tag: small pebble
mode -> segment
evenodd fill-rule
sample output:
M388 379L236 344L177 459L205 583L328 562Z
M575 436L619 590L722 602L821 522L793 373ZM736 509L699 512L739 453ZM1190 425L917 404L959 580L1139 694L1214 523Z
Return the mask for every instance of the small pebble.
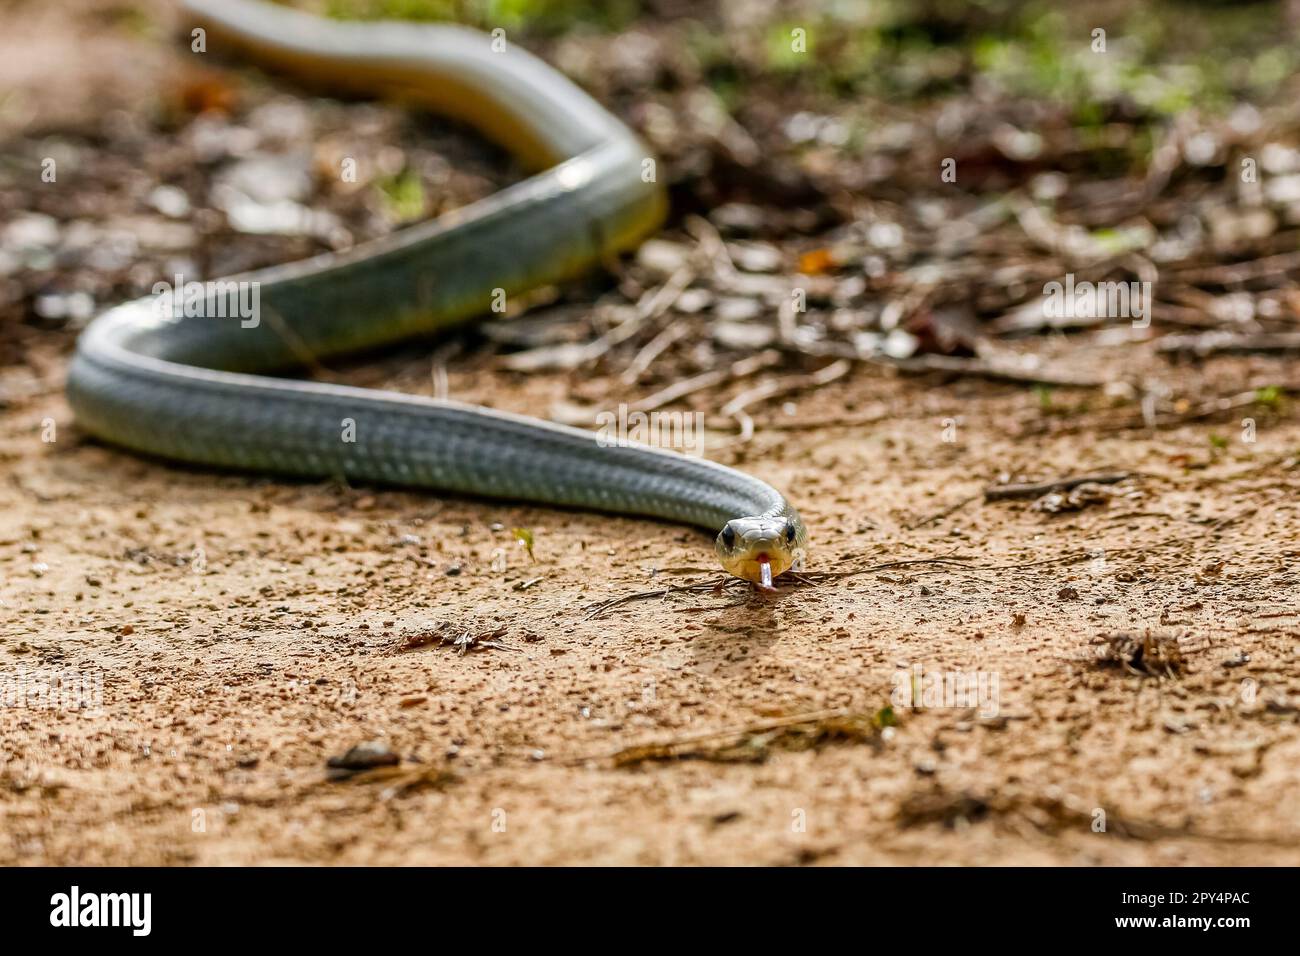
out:
M361 770L375 767L397 765L400 761L400 757L381 741L375 740L355 745L341 756L330 757L327 763L330 768L349 770Z

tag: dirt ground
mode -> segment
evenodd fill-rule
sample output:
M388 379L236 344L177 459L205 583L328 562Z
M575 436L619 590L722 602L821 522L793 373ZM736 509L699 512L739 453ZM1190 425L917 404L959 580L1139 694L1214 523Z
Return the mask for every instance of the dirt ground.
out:
M1170 461L1208 458L1203 428L1152 438L1087 434L1024 442L1009 435L1031 400L1007 387L942 388L863 373L798 412L813 419L848 406L880 416L870 424L759 432L748 464L796 497L814 535L813 570L955 553L1001 570L906 567L786 591L775 598L723 592L636 603L589 621L590 604L651 586L655 572L707 563L706 537L655 523L394 491L291 484L169 468L79 440L57 394L3 415L4 665L103 675L102 711L4 709L4 859L8 863L630 863L1295 864L1298 860L1297 608L1295 479L1275 463L1300 443L1298 424L1281 421L1254 445L1188 474ZM892 702L898 672L919 665L928 671L997 674L1000 693L989 717L965 707L900 707L889 738L755 754L756 762L688 759L615 767L607 757L627 748L835 709L875 713ZM1029 465L1046 474L1132 468L1135 497L1073 516L1045 517L1021 503L974 503L917 531L908 527L975 492L1003 469ZM1185 677L1153 677L1078 661L1093 637L1146 633L1194 638ZM371 738L390 742L406 775L327 781L325 760ZM530 378L527 390L487 381L456 393L520 410L563 392L563 383ZM483 632L501 628L508 650L402 645L446 622ZM1077 550L1105 552L1104 560L1014 568ZM503 526L533 529L536 563L530 562ZM45 445L36 433L47 415L66 437ZM943 418L962 416L957 443L942 442ZM1098 807L1110 818L1105 834L1091 829Z
M219 474L149 461L97 444L78 431L60 391L70 338L35 336L0 413L0 665L8 688L59 673L102 682L102 700L83 710L27 703L0 706L0 862L7 864L855 864L1294 865L1300 862L1300 502L1300 420L1290 403L1150 430L1077 389L1052 391L942 375L906 376L865 363L825 388L761 410L749 444L711 431L705 453L766 478L796 501L811 531L810 571L859 573L784 587L778 595L702 590L628 602L592 617L599 601L710 577L708 536L667 524L394 490ZM572 399L575 376L561 372L511 373L480 352L447 363L450 396L532 414ZM1122 361L1196 394L1294 373L1283 358L1214 358L1201 366L1173 365L1146 346L1124 346ZM983 500L982 490L1009 477L1034 480L1101 472L1130 474L1074 511L1052 514L1028 500ZM344 381L429 393L429 348L414 346L338 372ZM330 774L327 761L366 741L383 741L401 763L348 776ZM977 702L903 694L918 668L924 678L973 679L989 693ZM582 375L583 395L627 393L615 370ZM533 558L514 539L514 527L533 532ZM465 652L439 637L477 636Z

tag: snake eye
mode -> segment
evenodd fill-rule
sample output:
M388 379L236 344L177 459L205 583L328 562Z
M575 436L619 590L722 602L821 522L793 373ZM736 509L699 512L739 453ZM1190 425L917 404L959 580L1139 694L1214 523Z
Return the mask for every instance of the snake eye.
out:
M793 544L795 540L796 534L795 526L787 521L785 533L785 541L789 544Z
M736 535L734 530L728 523L722 530L720 536L725 547L730 548L734 547L736 540Z

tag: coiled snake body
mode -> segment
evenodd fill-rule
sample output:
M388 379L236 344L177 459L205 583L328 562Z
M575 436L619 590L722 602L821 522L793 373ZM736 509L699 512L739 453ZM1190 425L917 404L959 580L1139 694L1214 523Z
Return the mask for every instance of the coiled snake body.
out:
M456 26L335 22L248 0L188 0L185 8L207 32L208 47L235 46L274 66L334 84L404 97L470 122L540 172L462 210L346 251L214 282L200 309L160 309L156 297L133 301L103 313L82 334L69 372L67 392L79 424L98 437L130 449L187 462L298 476L331 476L668 519L718 532L715 547L726 571L765 585L802 557L807 533L795 510L778 491L748 475L706 460L632 444L603 445L593 433L474 406L397 393L269 377L268 372L436 331L486 311L498 289L509 295L574 276L609 255L632 248L661 222L666 204L661 187L643 173L650 154L627 128L563 76L510 43L502 52L483 34ZM261 320L240 321L237 296L256 283Z

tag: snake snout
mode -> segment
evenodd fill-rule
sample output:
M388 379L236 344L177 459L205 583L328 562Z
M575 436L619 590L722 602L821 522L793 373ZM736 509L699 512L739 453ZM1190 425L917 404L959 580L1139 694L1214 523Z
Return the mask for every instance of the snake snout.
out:
M733 519L726 524L718 535L715 546L720 562L729 573L764 586L770 586L771 579L789 569L795 563L795 536L788 520L783 517L760 516Z

